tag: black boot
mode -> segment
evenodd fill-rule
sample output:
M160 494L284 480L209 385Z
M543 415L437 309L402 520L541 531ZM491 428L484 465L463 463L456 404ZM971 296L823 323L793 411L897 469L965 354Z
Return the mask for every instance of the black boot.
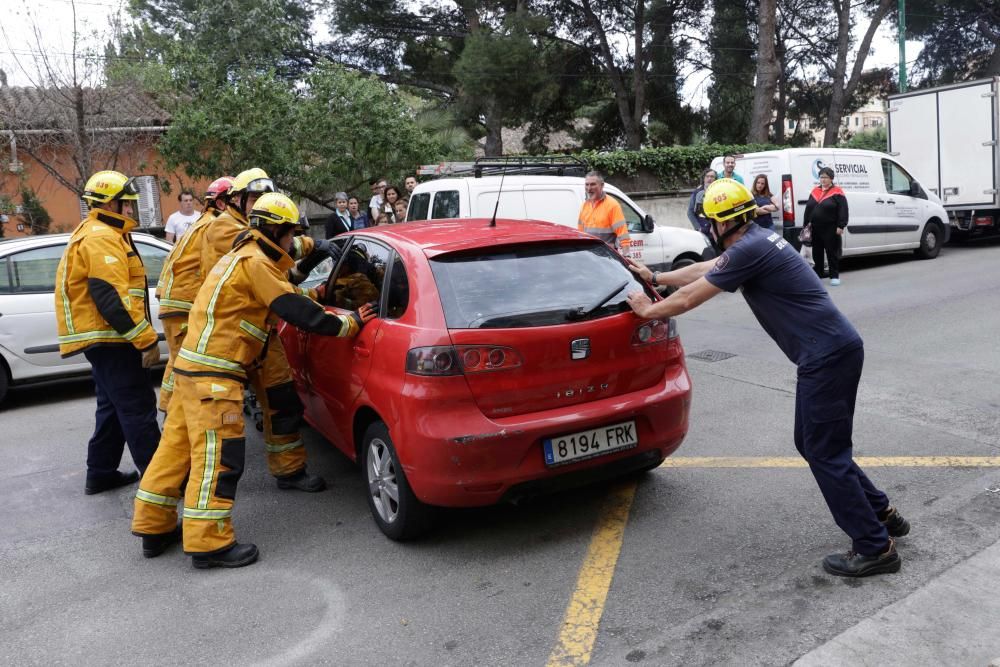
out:
M290 475L275 478L279 489L295 489L308 492L320 492L326 488L326 482L322 477L308 473L306 469L304 468Z
M168 533L156 535L142 535L142 548L143 556L147 558L153 558L162 554L169 546L180 541L182 536L182 528L178 526L172 531Z
M910 531L910 523L902 517L894 507L889 507L886 511L878 516L879 520L885 525L889 535L892 537L901 537L907 535Z
M215 567L234 568L246 566L256 562L259 556L258 548L253 544L243 544L235 543L230 547L220 552L208 554L196 554L192 556L193 567L200 569L206 569Z
M863 577L886 573L894 573L900 570L902 561L895 548L895 540L890 537L889 546L882 554L869 556L864 555L851 551L841 554L833 554L826 557L823 562L824 571L837 576L852 577Z
M135 482L139 480L140 476L136 470L129 473L124 473L116 471L112 474L101 478L89 479L86 481L85 490L85 495L92 495L124 486Z

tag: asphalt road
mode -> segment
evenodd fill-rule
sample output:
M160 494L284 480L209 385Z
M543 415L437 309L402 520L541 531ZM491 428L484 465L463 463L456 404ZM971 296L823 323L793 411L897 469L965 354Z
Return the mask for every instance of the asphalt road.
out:
M267 472L259 434L252 432L235 520L238 537L259 544L263 559L253 567L231 571L194 571L179 549L147 561L129 530L134 488L88 497L83 495L85 446L92 427L94 400L89 382L75 382L14 392L0 414L0 665L118 664L545 665L553 650L609 486L594 487L518 506L445 513L436 532L420 542L399 545L384 538L370 519L359 472L314 432L307 432L312 468L333 483L329 491L312 495L277 490ZM590 659L593 665L784 665L1000 539L1000 494L997 468L887 466L867 470L914 526L900 544L903 572L856 582L830 577L819 566L823 555L848 548L806 468L661 468L639 478ZM1000 456L1000 353L995 341L1000 321L1000 243L947 247L935 261L916 261L908 254L847 262L833 297L866 339L866 359L855 426L857 456ZM712 350L736 355L717 363L688 359L695 390L690 431L676 457L792 457L793 367L760 329L739 295L722 295L679 321L687 354Z

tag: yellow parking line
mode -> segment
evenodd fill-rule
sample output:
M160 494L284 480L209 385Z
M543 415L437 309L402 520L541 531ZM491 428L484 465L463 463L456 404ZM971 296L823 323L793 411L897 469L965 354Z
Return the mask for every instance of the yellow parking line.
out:
M574 593L567 607L556 644L549 657L547 667L562 667L588 664L619 555L629 514L636 488L635 481L620 486L610 493L603 505L584 561L580 569Z
M660 467L677 468L805 468L808 464L800 457L668 457ZM1000 457L976 456L925 456L871 457L861 456L854 459L860 467L1000 467Z

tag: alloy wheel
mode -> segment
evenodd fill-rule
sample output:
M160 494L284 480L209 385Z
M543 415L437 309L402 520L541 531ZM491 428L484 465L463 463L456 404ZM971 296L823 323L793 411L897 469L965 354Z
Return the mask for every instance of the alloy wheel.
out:
M395 468L391 452L386 442L380 438L373 438L369 445L367 472L369 490L377 512L382 520L388 524L394 522L399 513L399 492Z

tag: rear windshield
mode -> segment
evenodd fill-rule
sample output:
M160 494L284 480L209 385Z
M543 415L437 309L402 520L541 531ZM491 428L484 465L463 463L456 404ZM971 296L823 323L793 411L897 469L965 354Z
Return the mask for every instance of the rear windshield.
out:
M449 254L434 258L430 262L442 301L448 327L453 329L506 328L544 326L607 316L628 310L625 298L630 291L645 291L645 287L625 266L619 256L603 243L591 244L568 244L534 245L482 249L472 253Z

